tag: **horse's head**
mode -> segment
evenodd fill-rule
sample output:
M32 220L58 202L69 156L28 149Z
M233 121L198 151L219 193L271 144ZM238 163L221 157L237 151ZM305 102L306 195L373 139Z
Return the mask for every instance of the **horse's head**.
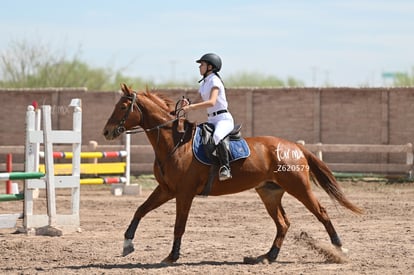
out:
M119 101L115 105L113 112L111 116L108 120L103 130L103 134L107 140L112 140L116 138L124 132L140 125L142 118L142 113L137 104L137 93L125 84L121 84L121 89L123 94Z
M151 93L149 91L138 93L134 91L125 84L121 84L122 96L115 106L112 114L104 127L103 134L107 140L113 140L126 131L136 132L138 126L142 127L145 132L155 130L164 127L170 122L176 120L173 102L165 96ZM180 104L176 104L177 107Z

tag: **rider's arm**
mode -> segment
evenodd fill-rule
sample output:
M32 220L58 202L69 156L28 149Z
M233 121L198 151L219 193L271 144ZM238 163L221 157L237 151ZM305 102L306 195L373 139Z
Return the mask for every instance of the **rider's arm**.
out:
M183 109L185 111L193 110L198 109L213 107L216 103L217 97L218 97L219 89L218 87L213 87L211 90L210 94L210 98L208 100L197 103L192 104L184 106Z

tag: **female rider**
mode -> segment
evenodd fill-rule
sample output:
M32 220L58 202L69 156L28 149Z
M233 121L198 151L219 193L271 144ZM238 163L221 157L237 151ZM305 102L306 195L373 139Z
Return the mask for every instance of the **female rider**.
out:
M229 163L229 157L226 145L222 140L234 129L234 121L232 116L228 110L228 103L226 97L224 84L218 73L220 71L222 64L221 58L217 55L213 53L207 53L198 60L196 62L200 64L199 66L200 74L204 77L198 82L202 82L199 90L202 100L201 102L184 106L183 109L187 112L191 110L206 108L208 118L208 122L215 126L213 137L220 163L219 176L219 180L223 181L232 178Z

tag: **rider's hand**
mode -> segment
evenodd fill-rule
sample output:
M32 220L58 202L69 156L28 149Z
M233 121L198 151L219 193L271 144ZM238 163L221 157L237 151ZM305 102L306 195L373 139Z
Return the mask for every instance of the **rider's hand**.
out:
M191 106L189 103L188 105L186 105L182 106L182 110L185 112L188 112L190 110Z
M188 99L184 98L183 98L181 102L181 110L185 111L183 112L188 112L190 109L191 103Z
M187 106L191 104L189 100L185 98L183 98L181 102L181 105L182 107Z

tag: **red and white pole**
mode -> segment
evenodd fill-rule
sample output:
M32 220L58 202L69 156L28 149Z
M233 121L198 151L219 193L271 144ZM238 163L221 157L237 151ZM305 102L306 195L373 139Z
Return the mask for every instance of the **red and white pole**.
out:
M8 173L12 172L12 154L7 154L6 159L6 169ZM7 180L6 183L6 194L12 194L12 182L11 180Z

